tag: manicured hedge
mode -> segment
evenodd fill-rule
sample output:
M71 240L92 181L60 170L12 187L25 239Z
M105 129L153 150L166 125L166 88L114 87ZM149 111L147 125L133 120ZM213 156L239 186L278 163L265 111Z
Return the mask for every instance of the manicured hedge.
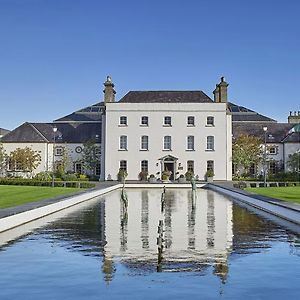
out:
M5 178L0 178L0 185L12 185L33 186L52 186L52 181L42 181L31 179L27 179L15 178L11 179ZM91 188L96 187L94 183L87 182L69 181L55 181L54 183L55 187L74 187L87 188Z

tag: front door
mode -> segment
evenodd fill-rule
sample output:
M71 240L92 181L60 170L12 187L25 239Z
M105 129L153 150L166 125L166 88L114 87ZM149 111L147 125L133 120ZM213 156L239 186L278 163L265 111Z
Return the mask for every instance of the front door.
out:
M170 179L170 180L174 180L174 162L164 162L164 171L169 171L171 172Z

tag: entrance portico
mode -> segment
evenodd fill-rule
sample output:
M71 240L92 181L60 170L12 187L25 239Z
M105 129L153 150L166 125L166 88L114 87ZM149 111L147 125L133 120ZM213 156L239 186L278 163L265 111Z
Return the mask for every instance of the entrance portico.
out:
M162 175L164 171L168 171L171 172L170 179L171 180L175 180L175 178L177 167L177 160L179 159L171 155L167 155L159 159L161 162L161 173Z

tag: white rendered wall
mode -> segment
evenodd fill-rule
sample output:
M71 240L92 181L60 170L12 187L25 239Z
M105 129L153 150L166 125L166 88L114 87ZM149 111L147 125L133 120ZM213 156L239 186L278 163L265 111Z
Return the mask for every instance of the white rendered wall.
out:
M120 160L126 160L128 175L127 179L136 180L141 169L140 164L142 160L148 160L149 168L149 174L155 174L162 171L159 159L167 155L171 155L178 158L176 171L183 175L187 170L187 160L194 160L195 175L199 175L200 180L205 178L207 160L213 160L214 164L215 180L231 180L231 118L226 113L226 103L122 103L106 103L106 125L105 178L110 174L113 179L117 179ZM167 135L172 136L172 151L163 151L163 137ZM126 134L128 141L128 151L119 151L119 137ZM215 151L206 151L206 137L210 135L215 137ZM147 135L149 138L149 151L140 151L141 135ZM187 135L193 135L195 139L195 151L186 151ZM165 116L172 116L172 127L164 127L163 125ZM149 127L140 126L141 116L148 116L149 120ZM195 127L190 127L187 126L187 116L195 116ZM206 126L206 118L213 115L215 126L211 127ZM120 116L127 116L127 122L128 126L119 126L119 122ZM184 170L178 170L179 162Z

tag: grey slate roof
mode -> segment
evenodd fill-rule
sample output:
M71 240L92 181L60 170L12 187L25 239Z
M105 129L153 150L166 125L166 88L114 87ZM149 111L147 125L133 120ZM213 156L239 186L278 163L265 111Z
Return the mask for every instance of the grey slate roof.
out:
M240 106L230 102L228 102L228 108L232 115L232 121L235 122L243 121L246 122L275 122L277 121L266 116L260 114L254 111L249 109L242 106Z
M95 122L101 121L101 116L104 109L104 102L100 102L90 106L86 107L61 118L55 120L54 122L69 122L73 121L78 122L92 122L97 121Z
M10 132L11 131L3 128L0 128L0 136L3 136Z
M57 143L83 143L89 140L94 140L97 142L101 142L101 123L80 123L82 124L74 123L30 123L26 122L12 131L8 134L2 138L2 142L45 142L53 142L54 139L53 128L55 125L58 129L55 135Z
M285 142L289 141L290 142L299 142L299 134L295 133L291 134L288 134L289 131L295 124L269 122L263 123L251 122L247 123L243 122L232 122L232 129L233 137L236 138L242 134L253 135L264 140L264 134L263 127L265 126L268 128L267 133L267 143L279 143L283 141Z
M210 103L214 101L202 91L130 91L118 102L125 103Z

